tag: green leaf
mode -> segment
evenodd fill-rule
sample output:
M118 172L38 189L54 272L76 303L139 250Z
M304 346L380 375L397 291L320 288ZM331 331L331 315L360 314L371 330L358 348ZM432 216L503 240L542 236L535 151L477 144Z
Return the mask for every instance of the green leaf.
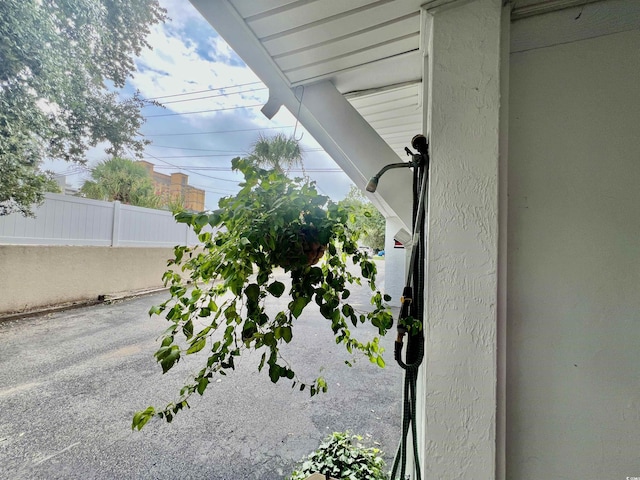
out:
M195 304L202 294L202 292L200 289L196 288L191 292L191 297L188 303Z
M269 375L271 380L273 383L277 383L280 377L281 366L274 364L270 366L269 371Z
M310 299L305 297L297 297L293 302L289 303L289 309L294 317L298 318L308 303L309 303Z
M361 272L363 277L366 278L371 278L374 274L375 276L375 266L372 262L366 261L361 263Z
M221 214L220 211L214 211L214 212L210 214L208 218L208 222L210 226L215 227L219 226L221 218Z
M292 339L293 334L292 333L292 329L289 325L284 327L280 327L282 332L282 339L287 343L289 343Z
M232 321L238 317L238 313L236 309L235 303L230 305L225 309L224 313L225 317L228 321Z
M261 371L264 366L266 358L266 353L263 353L261 359L261 360L258 367L258 371Z
M267 291L272 295L277 298L278 298L283 294L285 290L285 286L284 283L277 281L272 282L267 288Z
M189 339L193 336L193 330L194 328L192 320L189 319L183 326L183 332L186 338Z
M175 217L176 222L181 223L192 224L193 221L195 216L192 213L184 211L176 214Z
M202 396L207 387L209 383L209 379L205 377L200 379L197 386L197 392Z
M206 337L201 337L196 340L196 341L192 343L188 349L187 348L186 354L192 354L197 352L203 349L206 344Z
M260 290L260 288L257 284L253 283L247 286L244 291L246 296L250 301L257 302L259 298Z
M203 227L209 223L209 216L205 214L199 214L195 219L195 225L199 227Z
M320 308L320 312L323 317L327 319L332 319L335 311L337 310L328 303L324 303Z
M168 372L173 366L177 362L179 361L180 357L180 351L179 346L173 345L169 351L168 354L163 356L160 360L160 362L163 372L164 373Z
M133 417L132 424L132 430L138 429L136 430L140 431L144 426L156 413L154 408L150 406L146 410L136 412Z

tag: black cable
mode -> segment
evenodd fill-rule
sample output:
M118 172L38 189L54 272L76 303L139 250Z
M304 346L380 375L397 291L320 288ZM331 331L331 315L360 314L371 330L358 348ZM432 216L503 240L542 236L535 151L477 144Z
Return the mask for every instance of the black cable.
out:
M149 134L144 134L145 137L184 136L200 135L219 134L234 133L254 131L281 129L293 128L295 126L277 126L273 127L269 127L251 128L245 129L223 130L200 132L171 133Z
M413 241L409 275L401 300L401 308L398 320L398 334L395 344L394 354L396 361L405 371L403 398L403 416L401 440L394 461L390 479L395 479L400 467L400 480L405 480L407 462L407 438L411 430L414 462L417 480L421 480L417 435L416 414L417 394L416 396L418 371L424 357L424 334L422 328L417 332L408 330L401 320L411 317L423 326L424 294L425 235L422 227L425 221L429 161L427 140L421 135L412 139L412 146L418 150L419 154L413 156L415 164L413 178L413 198L412 213ZM402 360L403 338L409 332L406 356L406 362Z
M265 104L253 104L251 105L244 105L231 107L227 107L212 109L202 110L198 111L182 112L171 113L163 114L145 115L145 119L173 116L179 116L195 114L204 113L225 111L239 109L252 108L263 107Z
M146 98L142 101L158 100L156 99L175 97L195 94L212 91L229 89L234 88L251 85L263 83L259 81L255 81L253 82L226 86L214 88L210 88L196 91L186 92Z

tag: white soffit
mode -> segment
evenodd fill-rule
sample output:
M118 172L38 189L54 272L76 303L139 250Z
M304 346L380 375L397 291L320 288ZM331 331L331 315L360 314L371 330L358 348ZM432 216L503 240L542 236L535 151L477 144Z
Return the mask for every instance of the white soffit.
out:
M420 1L322 0L276 1L229 0L292 85L308 83L329 77L333 77L340 72L399 55L418 50L420 45ZM406 72L397 72L399 81L394 83L406 80Z
M264 1L246 0L229 0L292 88L311 84L324 80L330 80L341 94L345 96L362 116L401 158L406 159L404 149L415 134L422 133L422 70L420 0L314 0L268 0Z
M407 157L404 148L410 145L410 140L415 134L422 133L422 82L411 82L404 85L398 85L388 88L374 89L363 92L353 92L345 96L353 106L396 153L403 157Z

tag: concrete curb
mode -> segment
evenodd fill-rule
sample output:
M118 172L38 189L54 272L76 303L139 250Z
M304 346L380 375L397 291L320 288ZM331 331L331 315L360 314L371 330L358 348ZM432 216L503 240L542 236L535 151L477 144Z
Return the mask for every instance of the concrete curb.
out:
M112 294L102 294L95 298L46 306L19 312L14 312L0 313L0 322L15 320L54 313L69 310L100 304L109 304L153 294L168 290L168 287L158 287L158 288L139 290L128 292L120 292Z

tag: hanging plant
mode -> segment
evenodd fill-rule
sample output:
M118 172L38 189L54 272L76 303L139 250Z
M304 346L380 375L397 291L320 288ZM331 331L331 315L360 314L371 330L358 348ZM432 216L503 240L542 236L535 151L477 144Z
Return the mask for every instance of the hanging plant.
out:
M164 315L170 324L155 355L165 374L185 355L204 354L203 366L181 390L178 399L161 409L150 407L135 414L132 427L139 429L154 415L170 422L177 412L188 406L189 397L195 393L203 394L213 376L233 370L235 358L248 350L263 351L258 370L266 369L272 382L285 378L301 390L308 389L311 395L327 390L327 383L321 376L308 384L298 378L291 366L281 358L279 347L293 339L295 322L307 309L316 308L334 333L336 342L344 345L349 354L358 351L380 366L384 366L378 337L363 343L352 336L350 328L369 321L383 336L392 323L392 316L383 304L389 297L375 290L376 266L357 246L358 233L348 228L349 211L317 192L314 182L303 179L291 179L281 172L257 168L249 159L235 158L231 168L242 173L245 179L237 196L223 198L219 203L220 209L210 213L178 213L175 220L193 227L202 245L195 247L179 246L175 248L175 258L169 261L170 268L164 275L165 284L169 286L170 299L150 309L150 314ZM348 303L351 285L361 285L363 278L373 291L370 310L360 312ZM279 267L290 276L289 301L286 308L272 315L266 307L269 298L282 298L287 287L273 275ZM348 263L354 264L360 275L354 275Z

